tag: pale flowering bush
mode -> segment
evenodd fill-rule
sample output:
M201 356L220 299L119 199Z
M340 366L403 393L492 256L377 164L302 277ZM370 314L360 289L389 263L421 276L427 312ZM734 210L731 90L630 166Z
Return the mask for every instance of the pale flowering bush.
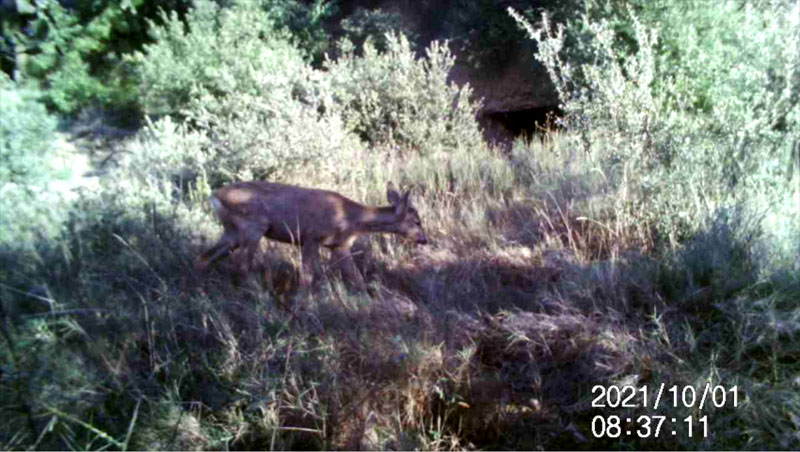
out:
M575 147L590 155L604 174L617 182L620 190L618 212L629 224L654 226L662 238L672 245L706 227L722 210L747 203L754 214L767 198L772 205L786 205L780 200L792 190L800 197L800 94L800 6L787 2L773 2L766 6L744 1L742 8L733 2L671 4L658 2L643 2L637 16L632 11L605 18L589 13L567 27L552 24L545 14L538 29L511 10L512 14L538 44L537 58L547 69L560 97L565 114L564 123L573 133ZM570 61L564 48L568 31L577 36L580 61ZM800 208L780 215L800 215ZM618 30L628 30L623 40Z

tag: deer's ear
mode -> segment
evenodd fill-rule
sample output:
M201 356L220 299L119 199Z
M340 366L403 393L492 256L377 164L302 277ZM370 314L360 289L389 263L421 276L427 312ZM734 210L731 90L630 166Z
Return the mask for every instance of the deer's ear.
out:
M387 198L390 204L393 205L397 205L400 200L400 196L398 192L396 191L392 182L388 182L387 185Z
M404 218L406 216L409 206L409 199L410 191L407 191L399 201L395 203L395 215L400 218ZM399 199L399 195L398 196Z

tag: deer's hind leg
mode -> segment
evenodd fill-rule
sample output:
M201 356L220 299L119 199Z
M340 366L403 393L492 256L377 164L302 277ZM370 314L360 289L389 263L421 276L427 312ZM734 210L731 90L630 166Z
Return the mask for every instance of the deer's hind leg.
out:
M319 265L319 250L320 244L317 242L309 240L302 244L302 251L301 255L302 259L300 273L300 283L301 287L309 287L313 281L315 273L317 272Z

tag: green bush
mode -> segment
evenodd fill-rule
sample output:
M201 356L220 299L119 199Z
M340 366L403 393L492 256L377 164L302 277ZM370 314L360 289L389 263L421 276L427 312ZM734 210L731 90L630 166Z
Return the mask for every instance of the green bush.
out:
M356 49L363 49L365 43L369 40L378 52L382 53L388 51L388 37L390 33L404 34L408 39L412 50L416 50L417 35L413 33L413 28L401 13L397 11L376 9L372 10L358 7L352 14L341 21L347 40L353 43Z
M530 53L534 47L524 40L525 36L508 16L501 5L492 0L457 0L452 2L443 19L448 35L452 39L461 61L476 69L482 69L491 72L495 68L513 64L521 50ZM526 16L532 15L532 8L523 2L512 2L522 8L527 8L521 12ZM574 7L573 1L552 3L565 3L564 7L554 6L556 8Z
M475 117L478 106L470 100L471 89L446 82L454 60L447 47L434 42L423 59L417 59L405 37L387 34L387 52L379 53L369 41L365 46L363 58L355 55L351 46L337 62L327 61L327 73L311 69L270 14L256 1L242 1L225 8L204 0L188 13L188 30L175 14L164 17L164 26L153 25L152 34L155 42L133 57L140 74L148 112L175 116L177 120L163 119L148 126L148 138L137 141L135 154L146 157L144 164L170 172L173 177L191 178L204 173L212 186L229 180L264 179L285 179L299 172L315 173L319 180L339 180L354 169L351 165L340 165L361 148L356 134L377 148L410 150L422 155L435 155L474 148L482 139Z
M188 29L174 14L164 17L164 26L152 24L154 42L132 58L139 68L146 109L150 113L174 115L181 120L177 130L168 122L150 129L161 141L176 133L191 141L193 170L203 169L214 184L234 179L279 178L304 165L313 165L339 151L358 143L344 129L342 123L320 81L323 75L308 66L301 52L290 44L288 34L278 29L274 18L255 1L236 2L228 8L222 8L210 1L199 1L187 17ZM167 166L184 157L170 156L170 147L161 147L153 155Z
M330 44L329 35L326 31L325 24L339 11L336 2L321 0L315 0L310 3L293 0L270 0L265 7L269 9L270 13L275 15L278 27L287 30L291 35L291 40L297 48L303 51L309 61L316 65L323 61L325 53L329 50Z
M0 183L4 184L11 183L20 184L41 182L50 177L45 164L52 153L57 120L49 114L43 104L39 100L42 94L33 89L26 89L11 80L4 74L0 74L0 101L3 107L3 113L0 117L0 164Z
M135 7L143 1L107 2L102 6L80 2L69 9L55 0L39 1L28 10L20 7L20 14L10 18L4 39L0 40L0 50L8 59L2 63L11 68L16 79L39 83L43 91L42 100L50 107L64 114L74 114L84 107L95 105L116 108L131 108L135 106L137 94L135 87L122 66L120 55L111 50L115 48L115 31L129 28L136 15Z
M560 25L554 29L544 14L541 28L535 29L517 14L512 12L540 47L535 57L546 67L562 101L567 123L578 140L575 144L593 157L605 174L619 183L621 212L631 224L653 225L672 246L708 226L718 210L748 204L757 212L756 199L778 205L791 189L792 154L797 159L800 125L798 45L800 41L798 8L778 2L766 6L745 1L740 9L731 3L681 2L634 2L647 22L640 20L631 7L626 17L629 30L622 38L614 31L620 24L588 15L570 25L569 31L580 39L577 45L586 59L582 64L565 60L566 28ZM613 20L620 20L619 14L611 14Z
M417 58L405 36L391 33L386 36L387 51L381 54L369 40L364 45L363 57L357 57L352 46L345 46L344 53L337 61L327 61L332 91L338 103L343 105L343 115L349 129L353 130L370 144L413 149L423 155L460 147L469 147L483 140L475 118L479 105L470 99L471 90L468 86L460 87L446 80L455 60L446 45L434 41L427 50L425 58Z
M446 80L455 61L446 44L432 43L423 58L418 58L407 39L401 34L387 33L386 38L387 51L380 53L369 39L365 42L363 56L356 56L354 48L345 41L345 53L336 61L327 61L327 79L335 102L334 108L340 109L348 130L358 134L369 147L369 155L359 155L360 165L338 165L342 176L353 180L357 186L365 183L373 187L372 193L380 193L388 180L400 181L406 185L417 185L424 191L427 199L445 198L455 193L470 197L490 193L501 195L509 190L514 180L508 161L484 143L476 117L479 104L471 99L471 89L468 85L461 87Z
M261 89L290 89L298 76L288 76L304 66L301 54L288 43L288 34L276 30L275 18L265 12L256 1L241 1L226 9L211 1L198 1L188 13L185 25L176 12L162 13L162 25L150 21L150 33L153 43L145 46L142 52L136 52L130 59L137 64L146 113L190 116L192 109L202 106L201 101L210 96L217 101L237 91L255 94ZM271 81L272 85L262 86L263 78ZM282 65L286 66L286 74L281 74Z
M31 245L35 239L52 236L58 231L62 213L59 207L63 200L63 193L54 185L70 176L70 171L55 160L55 133L57 122L55 118L47 113L45 106L40 102L41 94L34 89L25 88L12 81L4 74L0 73L0 104L4 110L0 117L0 242L4 245Z

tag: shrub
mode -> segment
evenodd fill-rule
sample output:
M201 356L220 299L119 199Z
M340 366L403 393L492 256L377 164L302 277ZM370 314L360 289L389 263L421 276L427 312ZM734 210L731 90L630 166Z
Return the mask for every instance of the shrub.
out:
M71 172L54 162L56 119L47 113L46 109L40 101L41 94L34 89L25 88L12 81L4 74L0 73L0 103L3 109L0 119L0 241L3 245L31 245L34 239L52 236L59 228L61 213L58 207L63 200L62 193L52 185L58 180L68 178Z
M291 35L291 40L297 48L303 51L307 59L317 65L323 61L325 52L329 50L330 44L329 36L325 29L325 24L337 13L338 9L336 2L316 0L310 3L293 0L270 0L268 6L270 13L275 15L278 27L287 30Z
M140 78L146 112L150 114L188 115L198 106L201 96L210 95L218 99L237 91L258 92L257 75L275 80L272 89L278 89L293 81L276 73L281 63L295 70L303 65L301 55L289 45L286 35L275 30L274 20L253 1L238 2L229 8L223 8L211 1L198 1L188 13L184 25L176 12L162 13L163 26L150 21L150 32L153 43L145 46L142 52L136 52L130 59L136 63Z
M10 183L21 184L46 180L50 176L45 165L53 150L54 135L57 123L56 119L48 114L43 104L39 100L42 94L35 90L23 88L11 80L4 74L0 74L0 94L4 111L0 118L0 160L0 183Z
M425 58L417 59L405 36L391 33L386 36L387 51L381 54L369 40L364 45L363 58L356 57L352 46L344 46L344 54L336 61L327 61L333 94L338 102L343 105L343 116L349 128L373 145L385 145L412 149L422 154L426 154L459 147L468 147L483 140L475 118L479 105L470 100L471 90L468 86L460 87L446 80L455 61L446 44L433 42L427 50Z
M120 65L121 61L119 55L111 50L115 45L114 30L128 29L136 14L135 5L141 4L141 0L130 2L106 2L101 6L84 2L73 2L74 9L69 9L55 0L38 1L29 11L20 6L20 14L10 18L4 39L0 40L0 53L13 56L13 61L4 61L20 80L39 83L43 90L42 101L61 113L72 114L89 105L98 105L117 108L128 108L135 106L137 94L135 88Z
M445 199L456 193L469 199L490 193L501 196L510 190L514 178L507 160L484 143L476 118L479 103L472 100L470 87L448 82L447 77L455 61L446 44L432 43L423 58L417 58L408 41L402 34L387 33L386 38L387 51L380 53L369 39L365 42L363 56L356 56L354 48L344 41L346 51L337 61L326 61L328 71L326 80L348 130L357 133L369 146L369 155L360 154L357 158L361 165L339 165L341 176L356 187L367 185L373 188L365 194L382 192L388 179L405 185L418 186L428 200Z
M580 147L602 165L603 171L619 182L622 213L630 224L653 225L673 246L708 225L718 209L753 203L756 198L781 199L789 189L791 163L787 157L797 153L800 107L798 100L798 54L795 50L800 39L798 8L776 2L763 9L748 1L740 9L731 3L684 2L679 3L644 2L644 17L661 18L644 24L630 9L627 17L632 31L621 40L607 20L584 17L570 25L570 31L581 37L579 48L588 58L584 64L564 60L566 29L560 25L553 29L546 14L538 30L512 12L540 47L535 57L546 67L563 103L566 122L580 139Z
M532 52L534 47L524 40L525 36L503 10L502 6L491 0L457 0L451 3L442 20L446 25L447 35L452 37L461 62L469 65L473 68L491 71L498 67L509 65L519 56L520 50ZM527 16L532 15L532 8L524 2L510 2L524 9L521 13ZM572 1L555 3L564 3L564 6L552 6L556 8L576 7Z
M381 53L388 50L388 37L390 33L402 34L409 39L412 50L416 50L415 44L419 38L413 32L413 28L400 12L392 10L386 11L379 9L372 10L359 7L350 15L341 21L347 40L352 42L356 49L363 49L365 43L369 40L376 50Z
M187 16L188 30L174 13L164 17L164 26L152 25L154 42L132 58L139 67L147 112L175 115L181 124L177 130L170 124L157 125L150 130L163 138L176 131L195 143L192 161L202 167L214 184L234 179L280 178L304 165L317 165L324 159L353 144L353 138L344 131L342 121L333 109L320 81L321 75L306 64L300 51L290 44L288 34L277 29L274 18L255 1L236 2L229 8L222 8L210 1L199 1ZM184 158L164 155L156 156L166 162ZM160 151L172 152L166 147Z
M434 42L425 58L417 59L405 37L387 34L388 52L381 54L367 42L364 57L355 56L352 47L336 62L327 61L327 74L311 69L303 60L303 54L289 43L287 34L279 30L273 17L253 1L241 1L225 9L205 0L187 15L188 31L175 14L164 17L164 26L152 25L155 42L133 58L139 69L148 112L174 115L178 120L159 120L148 127L149 138L136 144L139 156L149 156L149 164L183 178L205 173L212 186L229 180L258 179L286 180L293 174L314 173L317 182L352 178L357 169L347 163L362 147L353 131L379 149L413 149L421 155L438 156L433 160L442 161L446 153L474 148L482 139L474 116L478 107L469 98L471 91L446 82L454 60L447 48ZM445 186L452 175L442 177Z

